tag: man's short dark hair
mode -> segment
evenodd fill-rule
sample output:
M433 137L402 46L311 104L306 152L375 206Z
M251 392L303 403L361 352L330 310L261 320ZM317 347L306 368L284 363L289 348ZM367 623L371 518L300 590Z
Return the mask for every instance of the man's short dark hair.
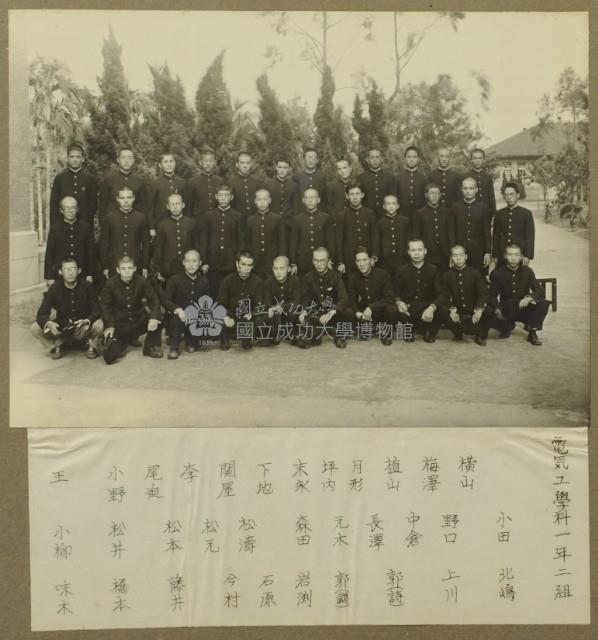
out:
M419 148L414 145L411 145L407 147L404 152L404 157L406 157L407 153L410 151L415 151L419 157L421 156Z
M128 145L123 145L118 148L117 153L117 158L119 158L122 153L122 152L129 151L134 155L134 152L132 146Z
M316 148L312 146L309 146L305 148L303 152L303 156L305 159L306 154L309 152L314 152L318 155L317 149Z
M481 153L484 158L486 157L485 151L482 149L478 147L475 148L470 151L470 157L473 156L474 153Z
M123 264L132 264L133 266L137 266L136 265L135 259L131 256L127 255L122 255L118 260L118 267L119 267Z
M523 253L522 248L519 244L515 243L510 243L506 245L505 250L505 256L509 249L519 249L520 252Z
M241 249L243 250L238 251L236 259L238 261L242 258L246 258L250 259L254 262L255 262L255 258L253 253L250 251L246 249Z
M65 264L74 263L78 268L79 266L77 259L73 256L64 256L61 261L61 267L60 265L61 270L62 268Z
M83 156L85 156L85 152L84 148L82 144L78 142L73 142L68 145L67 150L67 156L72 150L80 151Z
M348 194L351 190L356 188L360 189L361 192L364 193L364 191L363 187L359 182L355 181L349 181L345 187L345 193Z
M503 193L507 188L511 188L514 189L517 194L520 195L520 188L518 184L514 181L510 181L505 184L503 188Z
M358 246L355 251L354 256L355 258L358 254L363 253L364 253L368 255L369 258L370 256L368 249L364 246Z
M245 150L244 150L237 152L236 161L238 162L241 156L245 155L252 159L252 154L249 152Z
M436 183L430 182L431 183L427 183L424 190L425 194L427 194L432 188L440 189L440 188Z
M425 249L425 243L423 239L421 238L413 237L408 240L408 248L410 244L414 242L421 242Z

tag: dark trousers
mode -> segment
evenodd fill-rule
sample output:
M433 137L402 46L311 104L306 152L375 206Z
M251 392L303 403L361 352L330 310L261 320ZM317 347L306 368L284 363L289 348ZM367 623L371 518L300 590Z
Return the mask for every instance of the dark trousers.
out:
M219 341L223 342L227 340L236 340L241 343L252 342L254 339L259 340L264 338L266 331L262 328L265 323L263 315L258 316L252 315L251 320L247 320L242 317L234 317L235 323L234 327L228 328L223 323Z
M338 310L328 325L322 325L319 318L328 311L317 311L306 316L304 330L299 329L299 337L310 339L322 338L326 332L332 338L341 337L346 337L347 332L338 327L341 323L345 325L345 328L349 329L348 334L352 333L352 324L355 319L350 309L345 310Z
M470 310L458 310L459 316L459 322L455 323L450 319L450 315L447 309L447 316L446 325L455 336L464 334L474 335L483 339L487 338L490 328L494 328L500 331L504 331L504 324L498 320L491 309L487 307L484 311L477 325L472 322L473 312Z
M276 341L281 341L284 339L296 340L299 336L299 315L288 311L281 315L277 314L270 318L264 315L263 328L262 330L265 335L265 340Z
M179 318L176 314L172 314L169 319L168 326L170 341L170 348L176 350L179 348L181 339L185 339L188 345L190 344L193 346L197 347L199 341L198 336L193 336L189 330L189 327L183 322Z
M111 364L117 360L126 350L128 345L145 333L146 336L143 347L143 352L147 353L150 348L161 345L162 331L160 325L156 331L147 331L148 315L145 314L135 322L119 324L115 325L115 330L113 338L105 348L103 355L104 359L107 364Z
M510 300L502 303L501 307L503 315L507 321L511 322L511 329L516 321L521 322L535 330L541 330L543 326L543 322L550 306L550 303L544 299L540 299L534 304L529 303L527 307L520 309L518 305L518 301Z
M398 313L399 321L404 324L411 324L416 332L423 333L427 332L434 337L438 332L441 326L446 320L448 313L444 307L436 307L432 321L428 322L424 321L421 316L424 311L430 304L430 302L420 301L414 301L408 305L409 309L409 315L402 313Z

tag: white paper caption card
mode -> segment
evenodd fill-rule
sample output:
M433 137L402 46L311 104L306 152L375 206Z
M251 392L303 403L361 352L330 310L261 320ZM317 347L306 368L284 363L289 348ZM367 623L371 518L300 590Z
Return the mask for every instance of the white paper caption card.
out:
M271 429L29 430L32 630L229 625L438 624L564 624L589 622L589 565L587 429L366 429Z

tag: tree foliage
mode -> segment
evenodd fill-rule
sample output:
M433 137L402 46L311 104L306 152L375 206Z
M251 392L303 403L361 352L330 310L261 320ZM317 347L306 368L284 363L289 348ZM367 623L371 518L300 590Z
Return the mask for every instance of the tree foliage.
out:
M348 153L347 126L340 107L335 108L333 101L335 90L335 85L331 69L327 66L322 77L321 90L314 115L314 122L316 130L316 137L315 144L319 155L321 168L330 175L334 175L335 161Z
M400 91L399 98L388 106L389 135L391 142L391 149L395 164L400 164L403 150L407 145L413 144L419 147L423 156L424 167L428 166L429 161L439 148L446 146L453 151L453 156L457 161L471 145L481 139L482 133L467 110L467 102L461 91L454 83L450 75L440 74L432 85L424 82L417 84L407 84Z
M354 103L352 125L358 136L358 155L362 165L369 149L376 147L386 156L389 148L388 122L386 112L386 102L383 94L379 89L375 81L371 80L371 85L363 101L357 94ZM367 116L363 114L364 110L367 105Z
M256 81L257 88L260 96L259 103L260 114L258 124L261 135L261 164L268 171L272 171L276 162L279 157L287 157L292 164L296 161L295 152L293 148L293 130L282 105L278 100L274 91L269 84L266 74L262 74Z
M223 61L225 52L221 51L210 65L199 83L195 97L196 114L197 120L195 134L195 142L197 149L207 145L215 152L218 158L227 158L229 145L233 131L233 119L234 113L229 92L223 76Z
M588 78L583 79L570 67L566 67L560 75L552 93L544 95L539 102L537 135L550 135L557 127L565 134L566 142L564 149L554 157L543 157L536 164L537 176L550 186L557 188L559 199L563 202L584 202L588 196L589 166L589 109Z
M117 41L111 27L102 47L103 63L103 75L97 78L100 94L99 99L95 99L91 94L87 95L87 106L89 110L90 126L86 133L86 139L91 166L95 166L96 173L101 177L109 170L115 159L119 146L132 145L131 127L132 123L131 98L121 59L122 47Z

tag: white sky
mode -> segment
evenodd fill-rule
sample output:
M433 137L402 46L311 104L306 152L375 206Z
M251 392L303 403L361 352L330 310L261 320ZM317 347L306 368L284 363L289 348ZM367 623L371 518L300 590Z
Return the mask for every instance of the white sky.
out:
M224 74L232 98L255 103L258 96L254 81L268 66L263 52L270 46L278 45L285 57L269 74L270 82L282 101L299 95L313 111L319 92L320 76L299 58L304 41L297 35L278 36L270 26L269 19L256 12L58 11L19 11L10 11L11 30L19 44L26 47L31 58L36 54L58 58L71 69L73 81L97 91L96 77L102 74L102 45L110 24L123 50L122 59L130 88L149 90L152 84L147 64L168 63L172 72L180 76L192 105L199 80L220 49L226 48ZM588 21L586 13L522 13L468 13L455 34L448 23L441 23L432 29L403 75L403 82L433 82L438 74L449 73L468 98L471 113L480 115L480 125L486 135L484 145L492 144L536 123L537 104L542 94L551 91L561 71L571 65L582 77L588 73ZM328 34L331 63L347 50L334 73L338 90L335 100L350 114L354 97L352 75L362 69L375 78L388 96L393 87L392 46L392 13L376 14L376 37L373 43L360 38L359 24L368 13L331 14L331 19L346 18ZM485 73L493 86L488 112L481 109L475 84L469 74L475 69ZM412 13L400 15L400 25L407 31L428 23L435 14ZM294 16L300 24L317 34L317 23L312 21L313 14L296 12Z

